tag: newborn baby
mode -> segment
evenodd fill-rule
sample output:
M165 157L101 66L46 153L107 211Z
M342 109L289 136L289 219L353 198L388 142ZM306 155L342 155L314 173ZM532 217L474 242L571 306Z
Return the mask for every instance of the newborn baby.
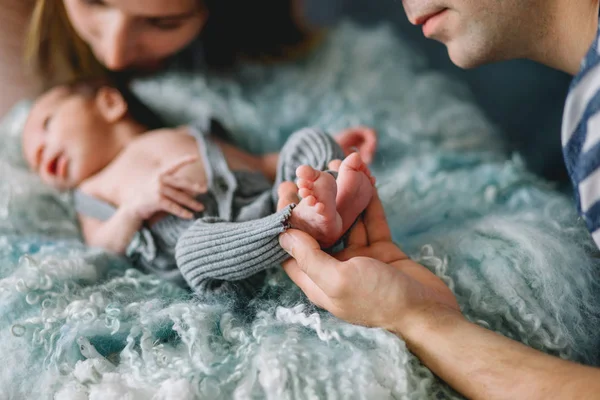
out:
M60 189L75 189L74 198L83 236L87 244L127 255L138 267L190 287L198 293L229 289L252 289L268 268L280 263L288 257L278 243L278 235L290 227L302 230L312 235L325 249L337 244L372 198L374 180L358 153L352 153L346 158L343 150L330 136L313 129L303 129L290 137L279 154L256 156L243 151L212 135L210 124L151 130L133 117L124 91L107 84L89 82L56 87L43 95L35 102L24 128L23 149L27 162L41 177L43 181ZM357 128L343 132L337 139L346 146L360 146L367 158L371 158L375 148L374 131ZM296 181L302 201L277 210L277 188L283 181ZM337 172L323 172L331 165Z

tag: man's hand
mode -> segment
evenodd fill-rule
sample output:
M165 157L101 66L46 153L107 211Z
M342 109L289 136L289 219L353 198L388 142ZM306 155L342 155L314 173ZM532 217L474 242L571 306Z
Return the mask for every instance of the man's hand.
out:
M375 194L364 215L364 220L358 221L351 232L346 249L334 257L322 251L318 243L306 233L295 230L289 230L280 237L280 244L293 257L284 264L284 269L290 277L316 305L326 309L336 316L350 322L363 325L381 327L402 335L408 316L414 313L433 312L460 314L459 307L453 294L441 280L423 266L409 259L391 240L391 235L379 197ZM289 193L285 198L292 199ZM282 187L280 194L285 194Z
M364 216L364 221L359 221L351 232L348 248L333 257L323 252L315 240L303 232L290 230L280 236L280 243L292 257L283 267L290 277L314 303L349 322L388 329L404 339L409 349L438 376L468 398L479 399L535 399L558 398L579 399L596 398L600 390L600 370L586 367L542 353L467 321L461 314L455 297L441 280L422 266L411 260L393 243L380 200L375 195ZM294 201L295 193L293 183L280 187L280 207Z

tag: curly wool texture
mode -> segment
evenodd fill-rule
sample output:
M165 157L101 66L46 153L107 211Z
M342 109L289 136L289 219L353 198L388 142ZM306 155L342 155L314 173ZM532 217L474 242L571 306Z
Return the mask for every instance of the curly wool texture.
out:
M333 131L355 124L373 125L380 134L379 154L373 168L395 237L406 251L445 280L457 295L463 311L471 320L541 350L567 358L598 365L599 287L597 253L570 200L528 173L519 161L500 152L501 140L461 86L428 69L419 56L386 27L368 30L344 23L312 57L294 64L274 66L245 66L229 78L171 73L136 84L137 93L173 123L185 123L206 112L218 116L232 131L240 145L252 151L276 150L290 133L308 124ZM396 399L461 398L410 354L401 340L384 331L349 325L313 307L279 269L272 270L260 294L248 304L224 296L202 303L181 289L129 268L126 261L82 246L69 198L46 187L25 170L19 155L19 135L28 104L22 104L0 125L2 145L0 165L0 327L3 366L0 384L7 398L108 399L232 399Z

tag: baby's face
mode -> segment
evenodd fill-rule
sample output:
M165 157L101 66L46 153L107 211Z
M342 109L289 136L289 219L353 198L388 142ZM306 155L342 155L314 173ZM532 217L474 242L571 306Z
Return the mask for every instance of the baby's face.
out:
M36 101L30 113L23 132L23 149L24 155L30 167L38 173L44 182L61 189L72 189L107 165L107 160L104 154L107 147L103 142L106 125L96 109L94 99L71 91L65 87L57 87L47 92Z

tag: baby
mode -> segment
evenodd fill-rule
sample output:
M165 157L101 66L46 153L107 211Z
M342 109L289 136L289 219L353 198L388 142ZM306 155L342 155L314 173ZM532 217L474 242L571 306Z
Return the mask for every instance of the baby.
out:
M33 106L23 131L23 152L28 163L45 182L60 189L74 189L74 198L83 236L87 244L129 256L138 267L187 286L199 293L230 288L251 289L267 269L289 257L278 245L278 235L290 227L303 230L313 236L325 248L335 245L367 206L373 194L374 179L358 153L353 153L340 162L346 153L330 136L313 129L304 129L290 136L279 154L256 156L243 151L214 135L215 125L208 123L171 129L148 129L132 111L130 93L103 82L89 82L55 87L40 97ZM345 131L336 138L346 146L361 146L366 159L372 158L375 146L374 131L359 128ZM276 210L278 185L285 181L296 181L302 201ZM324 172L333 160L333 167L338 172Z

